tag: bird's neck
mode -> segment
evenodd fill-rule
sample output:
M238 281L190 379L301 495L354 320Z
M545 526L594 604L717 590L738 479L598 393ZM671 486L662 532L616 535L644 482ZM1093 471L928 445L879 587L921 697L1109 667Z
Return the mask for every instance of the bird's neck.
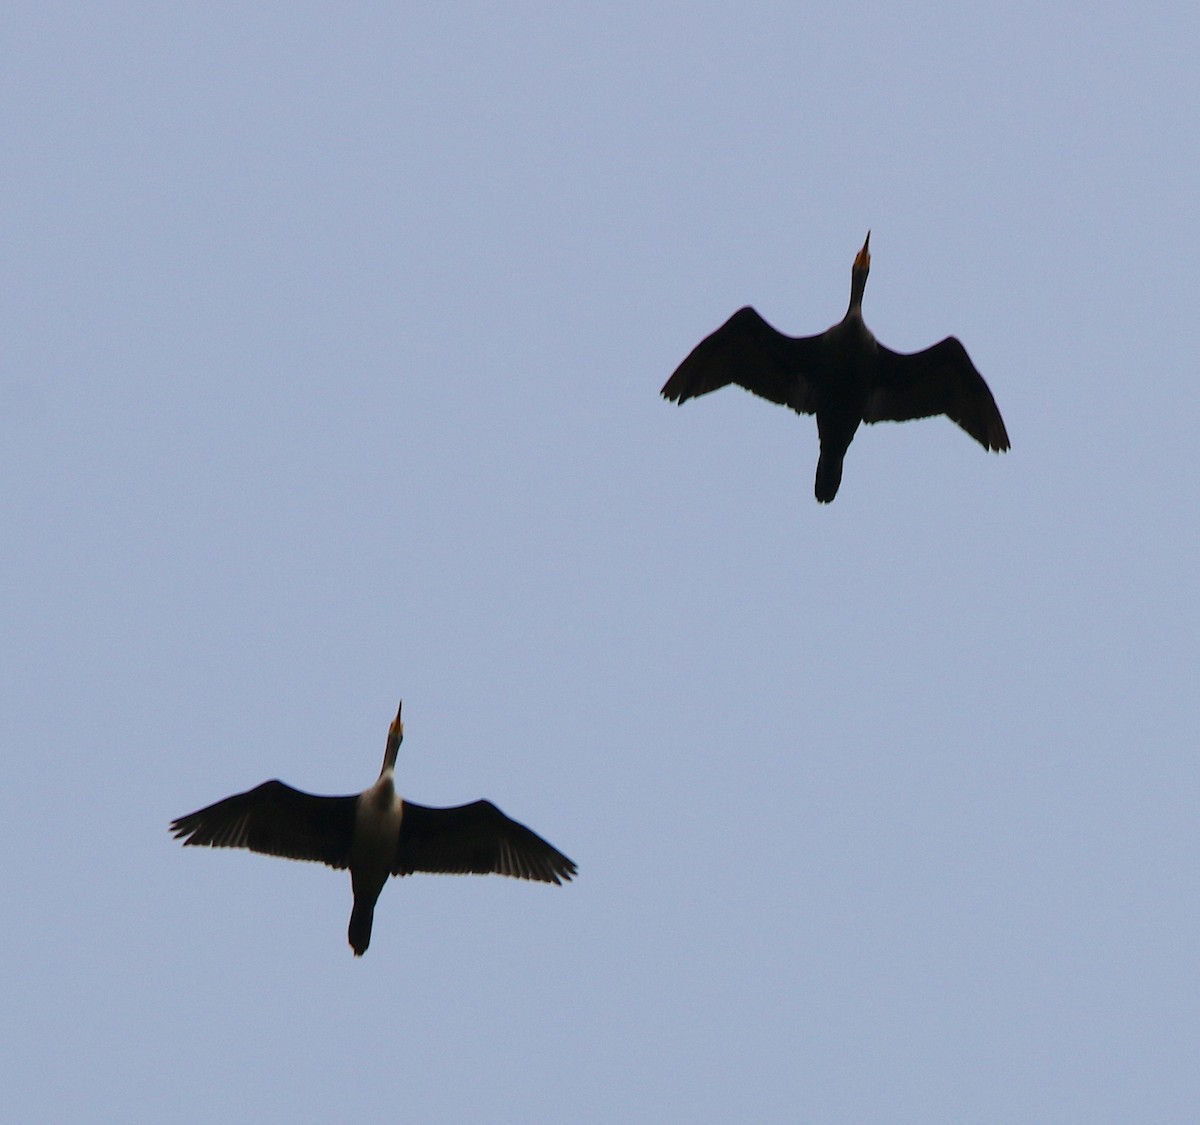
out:
M383 774L393 771L396 763L400 746L403 738L402 729L397 729L398 724L393 724L386 743L384 760L381 769L381 779Z
M386 764L379 777L372 787L363 794L365 803L379 809L389 809L395 802L394 770Z
M866 269L854 268L852 272L852 282L849 306L846 315L846 319L856 316L861 319L861 306L868 274Z

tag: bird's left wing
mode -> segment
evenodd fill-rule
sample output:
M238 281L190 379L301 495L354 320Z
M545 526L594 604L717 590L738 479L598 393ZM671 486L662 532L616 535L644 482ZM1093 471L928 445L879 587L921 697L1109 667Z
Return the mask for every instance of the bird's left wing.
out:
M878 380L871 390L864 416L865 422L900 421L945 414L989 450L1006 451L1011 446L1004 423L989 388L957 338L949 337L929 348L913 354L901 354L878 344Z
M481 800L465 805L446 808L432 808L405 801L393 875L405 875L417 872L454 874L493 873L558 884L570 880L576 871L576 864L528 828L508 817L489 801Z
M243 793L232 796L173 821L170 830L186 845L206 845L216 847L242 847L256 852L293 859L321 862L336 868L345 868L349 865L355 818L356 796L326 797L312 795L295 789L278 780L271 780Z
M738 311L723 325L698 344L679 366L660 391L664 398L681 404L690 398L708 393L732 382L770 401L790 407L800 413L814 413L814 382L820 378L820 337L791 337L777 331L749 306Z

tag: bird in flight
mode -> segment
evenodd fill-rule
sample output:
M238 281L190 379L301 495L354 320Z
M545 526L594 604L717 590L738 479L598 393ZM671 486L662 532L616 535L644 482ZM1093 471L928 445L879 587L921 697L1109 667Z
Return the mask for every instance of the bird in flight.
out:
M878 342L862 320L861 304L870 265L869 233L853 264L850 303L843 320L820 335L798 338L779 333L751 307L744 307L693 349L662 388L662 396L678 404L733 383L771 401L816 417L821 448L815 480L815 499L826 504L835 498L841 481L844 456L861 422L902 421L945 414L990 451L1005 452L1011 447L1006 429L991 392L958 339L951 336L925 350L910 354L896 353Z
M498 874L556 884L571 880L577 865L528 828L508 817L486 799L450 808L431 808L400 798L394 788L394 769L403 734L400 707L389 729L382 769L376 782L362 794L336 797L314 796L274 779L172 821L171 830L186 845L234 847L292 859L314 861L350 871L354 901L347 937L356 957L365 953L370 941L375 904L389 876L423 872L453 874Z

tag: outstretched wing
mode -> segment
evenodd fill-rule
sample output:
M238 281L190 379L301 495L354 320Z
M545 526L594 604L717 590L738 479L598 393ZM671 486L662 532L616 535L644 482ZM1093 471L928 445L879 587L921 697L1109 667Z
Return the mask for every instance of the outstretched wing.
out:
M173 821L170 830L186 845L205 845L215 847L240 847L261 853L293 859L321 862L336 868L348 868L355 821L356 796L324 797L301 792L276 779L245 792L232 796Z
M557 884L570 880L577 870L574 863L527 827L509 818L488 800L481 800L465 805L446 808L432 808L405 801L393 875L405 875L417 872L456 874L483 874L492 873Z
M864 416L866 422L900 421L945 414L990 451L1007 451L1010 444L1004 423L989 388L957 338L949 337L929 348L913 354L900 354L878 344L878 378L870 394Z
M679 403L733 383L775 403L788 406L800 413L814 413L814 385L819 376L820 336L796 338L778 332L751 307L743 307L722 326L698 344L679 366L660 392L666 399Z

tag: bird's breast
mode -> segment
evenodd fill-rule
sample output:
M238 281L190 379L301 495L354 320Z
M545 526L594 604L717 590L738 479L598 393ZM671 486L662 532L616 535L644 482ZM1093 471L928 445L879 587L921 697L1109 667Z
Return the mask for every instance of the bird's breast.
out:
M820 408L827 412L855 414L860 416L873 381L878 361L878 345L873 335L859 317L851 317L828 330L824 338L825 345L826 377L821 388Z
M390 785L377 785L371 789L361 794L357 802L353 848L355 859L360 860L385 854L390 856L396 846L403 817L403 802L399 799Z

